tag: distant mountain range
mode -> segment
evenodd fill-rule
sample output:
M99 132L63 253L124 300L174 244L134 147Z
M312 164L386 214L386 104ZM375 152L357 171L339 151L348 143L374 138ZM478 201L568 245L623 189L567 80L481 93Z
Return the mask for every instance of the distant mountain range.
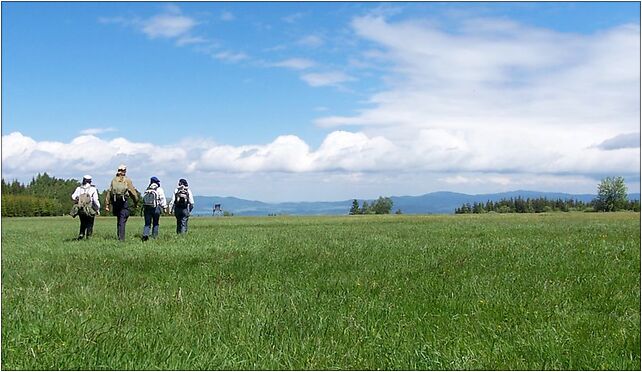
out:
M594 199L597 195L589 194L575 194L518 190L509 192L471 195L451 192L435 192L417 196L392 196L393 206L392 213L400 208L403 214L451 214L464 203L485 202L489 200L494 202L500 200L520 197L525 198L537 198L544 197L548 199L571 199L588 202ZM196 215L212 215L213 204L221 204L222 211L227 211L240 216L265 216L269 214L302 215L347 215L352 203L353 199L329 202L297 202L267 203L259 201L241 199L234 197L202 196L195 196L195 208L193 212ZM640 193L629 194L629 200L640 200ZM365 199L357 199L361 205ZM370 204L371 199L366 199Z

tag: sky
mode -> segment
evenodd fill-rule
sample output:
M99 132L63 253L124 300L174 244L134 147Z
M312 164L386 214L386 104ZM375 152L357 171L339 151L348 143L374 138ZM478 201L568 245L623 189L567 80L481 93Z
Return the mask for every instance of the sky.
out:
M125 164L136 188L144 189L155 175L167 189L184 177L196 195L229 196L269 202L345 200L423 194L440 190L476 194L518 190L595 193L602 177L623 175L630 192L640 191L640 2L524 3L285 2L271 3L216 2L2 2L2 178L27 182L39 172L66 179L91 174L99 191L107 187L119 164Z

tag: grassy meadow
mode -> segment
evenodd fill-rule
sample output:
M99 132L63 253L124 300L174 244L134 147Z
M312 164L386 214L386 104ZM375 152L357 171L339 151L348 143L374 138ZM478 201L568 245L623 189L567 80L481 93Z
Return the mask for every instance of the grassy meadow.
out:
M534 215L499 215L294 217L192 218L187 236L176 236L174 217L162 217L159 239L141 242L142 218L129 218L126 243L117 242L115 217L98 217L92 240L75 242L79 221L70 217L2 219L2 370L335 370L480 370L640 370L640 213L554 213Z

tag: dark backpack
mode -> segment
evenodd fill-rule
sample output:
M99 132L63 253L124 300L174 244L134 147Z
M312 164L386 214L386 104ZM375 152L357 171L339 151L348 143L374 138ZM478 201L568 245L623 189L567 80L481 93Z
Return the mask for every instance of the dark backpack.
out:
M189 198L188 187L183 185L179 185L175 194L175 205L180 208L185 208L188 206L189 202Z

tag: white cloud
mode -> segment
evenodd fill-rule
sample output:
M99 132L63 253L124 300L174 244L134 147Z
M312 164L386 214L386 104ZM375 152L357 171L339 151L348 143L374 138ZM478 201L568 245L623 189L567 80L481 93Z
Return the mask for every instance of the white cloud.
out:
M280 136L272 143L265 145L249 145L236 147L230 146L218 146L205 151L199 160L193 164L193 169L238 172L278 171L293 172L303 171L308 168L310 162L308 145L296 136Z
M282 20L287 23L295 23L299 20L305 16L305 14L300 12L299 12L284 16L286 17L282 17Z
M510 185L514 183L511 178L506 176L489 175L465 176L461 175L452 176L446 177L439 179L447 184L456 185L471 185L489 184L489 183L498 185L502 186L506 186Z
M131 27L145 34L151 39L175 39L178 46L203 43L208 42L206 38L192 34L193 29L200 23L192 17L182 14L181 10L177 5L169 4L164 7L164 12L155 15L148 18L132 17L101 17L97 20L103 24L118 24L124 26Z
M67 143L52 141L37 141L18 132L2 135L2 156L3 172L17 177L27 177L42 172L48 172L59 177L73 177L79 174L84 174L88 173L101 175L112 174L119 163L125 162L133 171L147 172L170 165L179 169L186 167L189 153L181 146L159 146L148 143L132 142L124 138L118 138L108 141L99 138L93 135L82 135Z
M282 67L297 70L304 70L315 66L317 64L313 61L308 59L300 58L291 58L284 60L280 61L273 64L273 66L278 67Z
M301 38L297 41L297 44L302 46L314 48L322 46L325 43L323 38L317 35L308 35Z
M235 20L236 18L234 14L228 11L223 11L220 16L220 19L227 22Z
M169 4L164 7L164 12L145 19L136 17L132 18L117 17L107 18L108 17L99 18L99 22L105 24L120 24L126 26L132 27L147 35L151 39L155 39L159 38L175 40L175 45L180 47L187 46L192 46L194 51L204 54L218 60L230 63L237 63L241 61L249 59L248 55L242 52L237 52L229 50L222 50L220 43L206 37L200 36L194 33L194 28L200 23L194 18L183 14L180 8L173 4ZM230 21L234 19L234 15L231 12L225 11L221 13L221 19L225 21Z
M296 173L333 171L338 170L350 172L368 171L396 167L395 146L383 137L369 137L361 133L335 131L327 136L315 152L299 137L292 135L279 136L273 142L262 145L229 146L202 139L186 139L174 145L160 146L149 143L133 142L121 137L106 141L94 135L82 135L69 142L37 141L18 132L2 136L2 156L3 170L12 173L32 174L49 170L54 174L64 174L70 171L77 172L110 173L116 165L129 159L135 162L129 168L148 171L172 168L194 171L261 172L287 172Z
M342 83L355 80L354 78L340 71L329 71L331 72L315 73L308 73L301 75L301 79L305 81L308 84L313 87L330 86L338 86Z
M640 146L631 146L632 134L603 144L616 133L639 132L640 31L638 26L626 25L591 35L564 33L528 27L512 22L483 19L464 20L455 32L446 32L428 24L411 21L392 23L381 17L354 18L352 25L358 36L377 46L376 61L391 68L384 74L388 88L370 96L365 107L353 116L328 116L317 119L317 124L322 127L358 126L368 137L383 136L401 150L398 154L400 166L439 172L485 172L559 174L639 174ZM618 141L619 151L601 151Z
M117 16L119 17L99 17L98 19L99 23L106 24L116 24L127 25L131 24L131 20L124 17Z
M274 171L299 173L306 172L318 172L339 170L344 171L358 171L384 169L382 167L394 168L392 156L395 147L383 137L370 138L361 133L353 133L342 131L337 131L328 135L317 151L312 151L306 143L298 137L292 135L280 136L270 143L265 145L227 146L215 146L203 152L200 158L192 163L190 169L205 171L249 172L270 172Z
M310 200L313 196L319 200L386 195L420 194L441 189L463 192L491 192L499 190L532 189L548 191L593 192L599 175L591 175L595 165L601 161L602 150L596 149L581 162L562 164L551 163L551 168L534 167L510 172L497 172L501 168L479 171L478 166L472 165L467 167L461 156L442 156L443 152L454 151L461 145L456 138L450 138L443 133L425 132L412 145L395 143L384 136L369 136L361 132L334 131L328 135L317 149L313 149L304 141L295 135L284 135L267 144L235 146L224 145L202 138L186 138L175 144L162 146L119 138L107 141L92 135L82 135L67 143L51 141L37 141L18 132L2 136L3 178L27 180L37 173L44 172L63 178L77 178L86 173L93 174L97 185L105 185L113 175L117 164L125 163L136 185L144 185L153 174L165 182L173 182L179 178L188 178L200 195L221 195L225 189L228 195L257 198L264 200ZM611 174L631 174L630 164L634 149L611 151L619 154L619 169L610 165ZM631 191L639 189L639 183L627 182Z
M141 31L151 38L175 38L187 34L197 23L194 19L180 14L160 14L143 21Z
M196 44L202 44L211 42L207 39L207 38L194 36L185 35L180 37L176 40L176 45L180 46Z
M90 128L80 131L80 134L87 135L96 135L104 133L112 132L117 131L117 129L112 127L107 127L109 128Z
M248 58L248 57L245 53L241 52L226 51L222 51L220 52L214 53L212 56L217 59L220 60L227 62L234 63L239 62Z

